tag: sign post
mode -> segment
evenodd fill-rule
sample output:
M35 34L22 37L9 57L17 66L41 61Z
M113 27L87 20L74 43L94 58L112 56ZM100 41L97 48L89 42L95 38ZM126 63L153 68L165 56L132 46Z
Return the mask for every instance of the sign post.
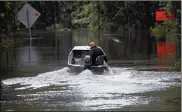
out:
M18 16L18 20L26 26L29 30L30 45L29 50L29 65L31 61L30 53L31 54L30 50L31 52L31 38L32 40L31 28L32 26L39 17L40 15L40 13L30 5L27 3L26 3L18 13L17 16Z
M29 33L30 41L32 38L31 33L31 29L29 21L29 10L27 8L27 19L29 31ZM31 40L30 42L30 47L31 45Z
M157 42L157 54L159 66L166 64L170 64L174 62L176 53L176 44L174 43L168 42L167 39L167 27L165 27L165 30L166 34L165 32L166 36L165 34L166 41L164 42ZM162 22L167 20L174 21L175 19L174 14L173 16L172 12L166 11L156 11L156 21L158 21Z

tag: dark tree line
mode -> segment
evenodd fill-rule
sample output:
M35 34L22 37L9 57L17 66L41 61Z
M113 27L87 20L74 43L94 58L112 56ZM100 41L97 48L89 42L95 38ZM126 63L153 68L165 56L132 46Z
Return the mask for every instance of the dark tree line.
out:
M142 1L138 2L134 1L29 1L28 3L30 4L41 13L41 16L35 25L37 29L42 25L43 29L44 28L53 24L61 24L65 27L72 28L70 29L77 28L81 28L100 29L104 29L112 26L118 28L122 25L128 24L135 27L137 29L144 29L149 28L155 24L155 11L160 10L167 10L172 11L176 18L176 20L180 21L180 2L174 1L165 2L153 1ZM13 26L17 27L21 24L16 20L16 15L21 8L26 2L24 1L1 1L0 12L0 19L2 20L1 25L1 31L11 31ZM64 24L65 21L69 23L69 25ZM178 25L181 23L178 21Z
M180 33L181 21L180 23L181 17L181 1L166 1L168 2L160 1L139 1L141 2L133 1L29 1L28 3L31 5L41 13L40 17L32 27L37 29L44 28L52 26L56 29L58 24L59 28L63 28L76 29L85 28L93 30L104 30L112 32L116 32L120 30L120 28L124 28L127 26L136 30L147 30L148 32L146 40L149 41L150 33L151 31L155 37L159 38L164 37L163 31L164 27L168 27L171 33ZM19 29L24 29L25 27L17 20L17 16L18 11L22 8L26 1L0 1L0 30L1 34L6 34L1 40L1 45L7 44L4 40L11 37L8 35ZM175 21L171 22L156 22L155 17L155 10L164 10L173 12L175 17Z

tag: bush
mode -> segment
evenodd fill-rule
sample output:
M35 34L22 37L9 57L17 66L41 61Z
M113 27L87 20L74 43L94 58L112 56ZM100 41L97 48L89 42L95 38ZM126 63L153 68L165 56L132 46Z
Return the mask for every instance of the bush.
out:
M181 71L181 59L179 59L175 61L175 70L180 71Z

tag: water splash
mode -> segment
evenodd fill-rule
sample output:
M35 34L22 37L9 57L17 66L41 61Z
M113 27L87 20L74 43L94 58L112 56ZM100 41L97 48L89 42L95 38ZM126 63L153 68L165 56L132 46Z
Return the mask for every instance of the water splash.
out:
M8 85L12 85L19 84L25 87L16 88L16 90L27 89L31 88L35 89L48 86L53 85L59 85L61 84L59 80L61 78L63 82L64 80L67 76L68 74L69 76L69 71L68 73L69 68L66 67L64 68L63 69L51 72L43 73L44 74L39 74L39 75L35 77L31 77L15 78L7 79L2 81L3 84Z
M79 74L74 74L69 72L69 68L66 67L59 70L54 71L40 74L34 77L30 77L14 78L3 80L2 83L9 86L14 85L15 91L22 90L20 91L33 90L37 90L32 93L28 93L24 92L21 94L17 95L17 97L22 97L25 99L22 101L32 102L41 100L45 100L45 101L54 99L63 99L63 101L71 101L68 103L62 102L63 105L85 107L87 111L89 107L92 110L105 109L120 108L124 106L131 105L143 104L147 104L150 100L146 98L141 100L140 96L130 96L130 94L154 91L164 89L174 85L176 86L180 86L181 82L177 82L173 79L181 78L181 74L177 72L165 72L141 71L129 70L126 68L119 68L111 67L108 72L106 72L102 75L98 75L93 73L89 70L85 70ZM39 91L42 87L46 87L47 89ZM54 103L57 105L60 103L60 100ZM72 98L79 99L79 98L82 100L73 100ZM21 85L19 86L15 85L17 84Z
M72 87L78 88L78 87L82 88L83 91L87 93L92 92L101 92L128 93L141 92L150 91L161 88L169 86L177 82L171 82L167 83L162 80L171 80L175 78L180 78L180 74L176 73L173 73L173 75L168 75L172 73L162 72L144 72L132 70L127 70L127 68L109 68L109 71L104 73L104 75L97 75L93 74L90 70L86 70L77 75L75 74L71 74L68 67L66 67L59 70L40 74L35 77L34 77L13 78L4 80L1 82L6 85L12 85L19 84L24 87L16 88L14 88L18 90L21 89L27 89L31 88L35 89L43 87L54 85L58 86L63 85L68 85ZM95 91L94 88L99 88Z

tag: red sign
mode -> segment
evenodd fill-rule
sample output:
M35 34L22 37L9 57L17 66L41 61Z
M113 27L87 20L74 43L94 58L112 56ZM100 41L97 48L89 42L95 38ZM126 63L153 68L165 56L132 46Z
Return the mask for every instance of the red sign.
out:
M156 20L159 21L170 20L174 20L174 16L171 12L161 11L156 11ZM167 13L167 14L166 15L166 13Z
M39 16L39 13L37 12L34 13L35 16Z
M169 53L177 51L176 50L176 44L174 43L158 43L157 46L157 54L160 55L166 54Z

